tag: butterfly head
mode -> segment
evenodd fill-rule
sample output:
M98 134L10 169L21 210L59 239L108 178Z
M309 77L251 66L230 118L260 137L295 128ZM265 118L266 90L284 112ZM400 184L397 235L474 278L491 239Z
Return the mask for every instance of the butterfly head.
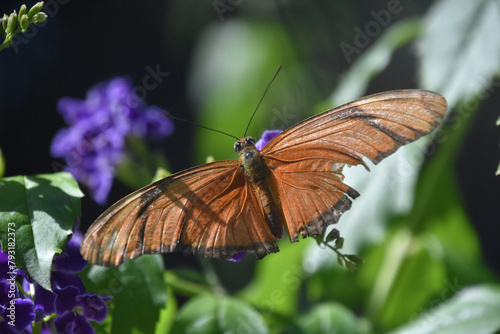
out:
M248 148L252 148L255 149L255 140L251 137L248 137L250 136L239 139L234 145L234 150L240 155L244 150Z

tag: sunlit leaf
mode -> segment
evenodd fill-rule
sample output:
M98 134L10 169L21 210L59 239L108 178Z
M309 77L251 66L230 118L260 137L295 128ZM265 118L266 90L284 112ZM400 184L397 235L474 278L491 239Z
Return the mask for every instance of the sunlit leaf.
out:
M420 79L423 88L435 91L444 95L451 107L460 100L467 100L488 88L492 78L500 70L500 24L500 12L497 0L479 0L475 1L463 0L441 0L435 2L425 20L424 31L418 45L420 65Z
M60 253L65 246L74 226L76 219L80 214L80 199L83 195L73 177L67 173L57 173L28 176L21 176L9 177L0 179L0 225L1 247L3 251L15 250L13 258L18 268L25 268L30 276L34 280L47 290L51 291L50 275L54 255Z
M468 333L482 334L497 333L500 329L500 286L496 285L492 286L483 285L481 286L475 286L464 289L458 293L455 297L441 305L419 316L416 321L391 333L394 334L411 334L424 333L431 334L435 333L444 334L450 333L457 334L470 334Z

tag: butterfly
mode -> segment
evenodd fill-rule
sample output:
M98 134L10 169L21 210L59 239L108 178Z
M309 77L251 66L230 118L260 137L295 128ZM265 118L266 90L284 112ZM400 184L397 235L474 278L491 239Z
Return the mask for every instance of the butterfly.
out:
M376 164L401 147L429 133L439 125L439 119L444 117L447 107L446 100L439 94L422 90L395 90L371 95L313 116L287 129L272 139L260 151L255 148L255 140L251 137L240 138L233 146L240 160L218 161L187 169L144 187L121 199L99 216L85 234L81 250L83 257L91 263L104 266L118 266L126 260L149 254L182 251L204 257L227 259L242 251L253 253L258 259L279 251L276 240L281 238L285 230L291 242L297 242L300 235L304 237L322 234L328 225L337 223L343 213L350 208L353 200L359 196L358 192L343 182L342 167L361 164L367 168L364 157Z

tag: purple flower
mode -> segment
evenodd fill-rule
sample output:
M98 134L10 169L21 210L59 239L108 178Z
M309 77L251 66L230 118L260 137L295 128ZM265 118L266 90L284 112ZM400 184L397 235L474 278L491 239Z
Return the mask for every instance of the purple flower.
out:
M30 298L26 298L20 294L19 290L16 284L17 275L21 272L11 266L12 262L9 263L9 257L7 252L2 252L0 248L0 333L20 333L29 326L35 317L34 308L34 304Z
M266 144L272 139L282 132L282 130L267 130L265 131L264 131L260 139L256 142L255 146L260 152Z
M66 97L61 99L58 104L58 109L68 126L57 133L53 140L50 153L55 157L63 158L66 162L65 170L71 173L76 180L86 185L90 190L93 198L100 204L104 204L111 188L115 169L122 159L126 137L131 135L141 138L157 139L169 135L173 130L173 124L171 120L163 116L164 111L156 107L148 107L143 100L137 97L130 81L123 77L118 77L107 82L101 83L91 88L87 93L86 99L82 100Z
M68 286L59 291L55 300L55 305L57 317L54 323L57 333L96 333L88 321L90 320L101 322L106 318L107 312L107 306L105 302L109 297L102 298L94 294L88 293L81 293L78 288L72 286Z
M239 262L246 256L246 252L244 251L240 251L232 256L228 259L227 260L227 261L234 262Z
M107 308L106 301L112 297L105 296L101 297L95 294L87 293L82 281L76 274L85 268L86 262L80 254L80 245L83 236L79 232L75 232L69 241L65 250L54 259L51 277L52 292L46 290L34 281L22 270L17 270L16 274L24 277L22 284L24 292L20 292L15 285L13 289L10 286L7 261L8 257L7 253L0 252L0 315L5 321L0 320L0 333L20 333L24 330L30 332L29 325L34 321L42 324L42 333L50 333L50 327L56 328L58 333L95 333L89 321L103 321L107 314ZM8 324L9 302L14 298L16 307L15 316L15 327ZM45 322L46 316L57 315ZM14 295L8 295L14 289Z
M12 299L12 303L9 302L8 304L0 305L0 333L4 333L8 334L12 333L15 334L22 333L31 323L35 318L34 314L34 310L33 303L30 299L16 298Z

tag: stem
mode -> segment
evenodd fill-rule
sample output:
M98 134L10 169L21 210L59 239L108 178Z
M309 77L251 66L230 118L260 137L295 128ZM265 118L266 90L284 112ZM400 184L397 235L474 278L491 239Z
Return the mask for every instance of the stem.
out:
M183 279L179 277L172 271L165 271L165 281L175 292L185 296L190 297L204 293L210 292L209 288L203 285L199 284Z
M409 229L404 229L396 233L387 247L386 247L384 256L376 278L372 290L368 303L367 311L368 317L374 324L381 310L384 306L390 293L394 283L401 269L403 262L411 247L411 242L413 238L412 233Z
M223 295L225 294L225 290L221 284L213 266L212 260L208 259L200 259L200 262L202 266L203 270L205 274L205 277L211 288L214 293L218 295Z

